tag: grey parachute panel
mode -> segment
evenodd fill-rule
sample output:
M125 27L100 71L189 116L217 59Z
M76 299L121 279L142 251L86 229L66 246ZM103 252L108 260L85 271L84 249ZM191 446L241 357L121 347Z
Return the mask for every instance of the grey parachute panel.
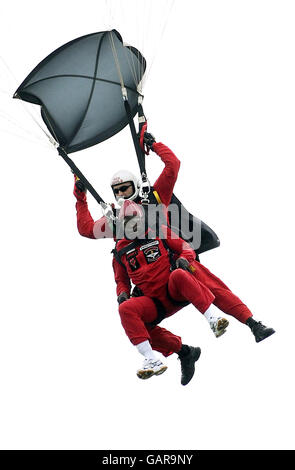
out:
M137 86L144 74L146 67L145 59L138 50L130 46L124 46L121 35L115 30L90 34L73 40L57 49L48 56L32 71L15 92L14 97L36 104L41 105L41 115L50 132L64 150L68 153L78 151L99 143L111 137L124 128L128 123L122 95L122 82L127 91L129 103L133 118L138 111L138 95Z

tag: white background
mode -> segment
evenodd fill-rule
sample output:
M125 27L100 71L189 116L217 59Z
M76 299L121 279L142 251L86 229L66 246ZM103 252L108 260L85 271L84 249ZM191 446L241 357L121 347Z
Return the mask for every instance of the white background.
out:
M205 320L191 305L162 324L183 337L183 343L201 346L202 351L194 379L186 388L180 385L180 365L175 355L167 359L168 370L164 375L141 382L135 374L143 359L126 337L119 320L111 262L112 241L94 241L80 237L76 229L72 174L53 148L21 137L22 126L43 137L30 117L19 112L19 104L1 93L1 112L18 116L19 126L1 125L1 297L0 344L0 448L8 449L294 449L294 179L295 69L294 65L295 9L293 1L234 0L176 1L145 89L145 107L151 132L174 151L182 163L175 191L186 207L212 227L221 239L220 248L204 254L200 260L233 289L252 310L255 318L276 329L276 334L257 345L248 327L231 318L227 334L216 340ZM0 54L16 78L9 91L13 92L37 63L56 48L73 38L105 28L100 13L104 1L17 1L1 2ZM91 149L73 155L73 159L106 200L113 200L108 178L121 166L137 172L136 159L128 128L113 138ZM147 163L151 180L155 179L164 166L153 153ZM89 195L89 206L95 219L101 216L100 209ZM152 15L157 15L157 2L152 2ZM1 88L9 83L4 78Z

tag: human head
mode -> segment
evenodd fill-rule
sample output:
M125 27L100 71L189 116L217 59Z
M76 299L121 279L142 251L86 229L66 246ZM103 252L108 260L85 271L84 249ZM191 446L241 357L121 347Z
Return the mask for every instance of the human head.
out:
M145 233L145 214L144 210L142 206L130 200L125 200L120 210L119 215L119 219L122 223L124 231L124 236L129 239L142 238Z
M122 198L126 200L135 200L137 197L139 192L138 181L134 174L126 170L120 170L114 174L111 179L111 186L114 193L115 198L118 200Z

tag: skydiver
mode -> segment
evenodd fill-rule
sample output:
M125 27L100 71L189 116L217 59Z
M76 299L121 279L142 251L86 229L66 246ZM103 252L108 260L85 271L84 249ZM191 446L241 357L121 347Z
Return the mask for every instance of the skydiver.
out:
M164 206L169 206L180 167L180 161L170 149L161 142L157 143L153 135L147 132L143 132L143 140L147 149L152 151L159 155L165 166L162 172L152 187L153 193L158 201ZM77 225L80 235L92 239L111 238L115 238L114 227L108 218L105 215L96 221L93 220L88 208L86 192L85 187L81 186L81 182L78 183L75 176L74 194L77 200L76 204L77 218ZM122 199L136 202L138 204L142 203L139 195L139 182L135 175L126 170L120 170L113 175L111 179L111 185L116 201ZM218 337L225 333L228 325L228 321L222 317L214 315L211 311L211 315L205 316L214 335Z
M161 203L167 207L170 203L180 166L180 161L170 149L161 142L156 142L152 133L144 132L144 143L148 149L156 153L161 159L165 165L164 169L156 181L153 186L154 196ZM94 221L88 209L86 191L81 182L77 183L77 179L75 176L74 194L77 200L76 206L77 216L77 225L80 235L88 238L97 239L114 237L113 227L106 215L95 221ZM111 177L111 187L116 201L125 200L132 200L140 204L141 200L139 196L139 180L134 174L127 170L120 170Z
M168 368L153 352L158 351L166 357L174 353L179 356L182 374L181 381L182 385L186 385L192 379L195 369L195 364L201 353L200 348L183 344L180 337L159 326L159 322L180 310L185 302L192 303L198 311L208 318L212 315L213 308L218 308L225 313L232 316L250 328L257 342L264 340L275 332L272 328L268 328L254 319L250 310L222 281L196 260L195 252L190 245L174 234L168 226L162 228L165 238L154 237L151 229L146 230L144 219L144 211L142 207L129 200L125 201L120 211L120 217L126 229L126 237L117 241L113 261L113 266L119 310L122 325L130 341L145 358L142 368L138 369L137 376L141 379L146 379L154 375L161 375ZM130 297L131 287L131 282L139 288L142 295L137 297ZM176 259L175 269L171 271L171 260L169 256L169 251L173 253ZM132 242L129 236L136 227L136 236Z

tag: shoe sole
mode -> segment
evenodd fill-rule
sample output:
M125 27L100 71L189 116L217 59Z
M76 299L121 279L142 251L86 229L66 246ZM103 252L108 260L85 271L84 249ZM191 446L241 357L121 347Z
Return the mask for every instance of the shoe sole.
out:
M275 330L273 330L271 331L262 338L256 339L257 344L258 343L269 337L275 333Z
M226 328L228 327L229 323L227 319L223 318L222 319L218 321L217 330L215 333L215 335L217 338L221 336L226 332Z
M143 380L145 380L153 376L153 375L157 375L157 376L162 374L166 371L168 367L167 366L163 366L157 371L155 371L151 369L145 370L138 370L137 373L137 377Z

